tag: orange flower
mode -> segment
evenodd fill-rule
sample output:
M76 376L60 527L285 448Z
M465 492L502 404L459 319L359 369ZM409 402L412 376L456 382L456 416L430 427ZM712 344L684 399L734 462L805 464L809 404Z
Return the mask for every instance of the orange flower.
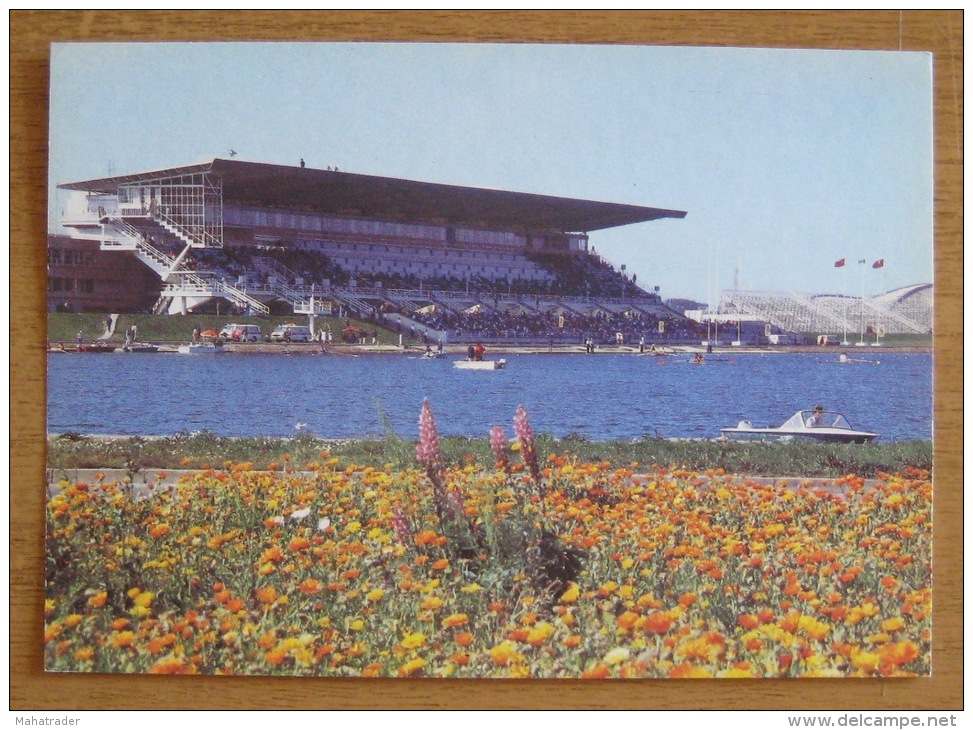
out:
M581 642L581 637L578 635L570 635L563 640L562 643L565 647L570 648L575 648L579 646Z
M197 673L196 667L191 663L186 663L177 658L166 658L158 662L147 670L147 674L184 675Z
M298 585L298 590L305 595L312 595L321 591L322 585L320 581L314 578L307 578Z
M737 622L739 625L745 629L750 630L756 629L760 622L758 616L751 614L743 614L738 617Z
M272 604L277 600L278 596L277 590L273 585L256 589L256 596L259 601L264 604Z
M454 613L442 620L442 626L445 628L451 628L466 625L469 619L467 614L463 613Z
M657 611L648 615L645 619L644 627L648 632L662 635L668 632L674 623L674 617L666 611Z
M76 650L73 654L73 658L77 661L89 661L93 659L94 655L94 649L90 647L83 647Z
M883 665L890 665L894 667L898 667L908 663L915 659L919 653L919 648L914 642L905 640L888 644L882 647L879 651L880 663Z
M437 533L431 530L425 530L415 535L415 543L420 546L430 545L435 543L438 537Z
M626 611L618 616L616 620L618 627L625 630L629 630L633 628L640 617L639 614L630 611Z
M88 599L87 604L94 608L100 608L104 606L107 601L108 595L106 591L99 591Z
M305 549L311 545L310 541L306 538L302 536L298 536L291 539L288 546L290 550L297 552Z
M519 656L513 643L505 640L489 650L492 663L497 666L506 666L513 660Z
M280 563L284 561L285 555L279 546L274 546L263 552L258 562L265 563L271 562L274 563Z
M467 632L461 632L456 635L454 639L455 643L464 648L469 646L473 643L474 639L474 634L470 632L466 631Z
M611 677L611 671L607 664L599 663L593 667L582 672L581 677L583 679L605 679Z
M672 678L695 679L706 679L714 677L709 671L701 667L698 667L688 663L684 663L672 669L669 676Z
M450 564L448 559L443 558L434 562L431 567L434 570L438 571L445 570Z
M134 632L130 631L123 631L116 634L112 639L112 645L118 648L127 648L133 643L135 636Z

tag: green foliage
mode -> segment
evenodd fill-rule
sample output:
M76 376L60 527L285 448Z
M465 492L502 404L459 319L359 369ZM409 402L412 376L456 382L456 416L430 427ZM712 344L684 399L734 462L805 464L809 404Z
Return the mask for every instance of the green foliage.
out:
M729 473L757 476L835 477L850 474L866 477L901 471L908 467L932 470L932 444L928 441L910 441L859 445L800 442L785 443L710 441L674 441L652 438L629 441L591 441L581 438L556 439L542 434L537 440L542 465L549 454L572 453L583 461L608 462L615 468L630 468L633 462L648 470L653 464L699 471L722 469ZM158 438L134 437L110 438L87 437L73 433L50 438L48 446L48 466L61 469L88 468L150 469L201 468L220 465L227 461L252 463L257 470L288 457L295 469L319 460L321 452L328 452L347 462L379 467L408 468L415 464L415 442L399 438L392 430L385 438L340 441L321 439L308 432L292 438L255 437L230 439L205 431ZM488 440L447 436L440 440L447 466L494 463Z

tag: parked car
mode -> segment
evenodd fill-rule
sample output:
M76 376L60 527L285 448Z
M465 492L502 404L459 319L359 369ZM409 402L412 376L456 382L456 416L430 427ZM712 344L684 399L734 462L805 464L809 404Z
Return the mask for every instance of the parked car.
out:
M279 326L271 333L270 338L272 342L308 342L312 340L311 330L307 327L294 324L284 324Z
M254 342L261 341L263 337L260 326L249 324L229 324L220 331L219 336L222 339L235 342Z

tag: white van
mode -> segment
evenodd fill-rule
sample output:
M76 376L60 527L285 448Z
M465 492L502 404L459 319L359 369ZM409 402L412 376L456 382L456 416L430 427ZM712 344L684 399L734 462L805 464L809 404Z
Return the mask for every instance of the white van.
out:
M271 333L270 338L272 342L309 342L312 338L309 327L290 324L284 324L279 326Z
M261 328L257 325L245 324L229 324L220 331L219 336L222 339L235 342L257 342L263 339Z

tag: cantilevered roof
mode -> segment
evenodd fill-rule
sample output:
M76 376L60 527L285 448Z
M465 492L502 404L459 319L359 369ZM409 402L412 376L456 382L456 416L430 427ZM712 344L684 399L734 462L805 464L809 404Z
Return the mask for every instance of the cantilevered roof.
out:
M222 178L224 203L313 210L346 216L386 220L482 225L490 228L584 232L665 218L684 218L685 211L405 180L344 172L220 159L209 163L58 185L64 189L114 193L120 184L149 183L188 174L211 173Z

